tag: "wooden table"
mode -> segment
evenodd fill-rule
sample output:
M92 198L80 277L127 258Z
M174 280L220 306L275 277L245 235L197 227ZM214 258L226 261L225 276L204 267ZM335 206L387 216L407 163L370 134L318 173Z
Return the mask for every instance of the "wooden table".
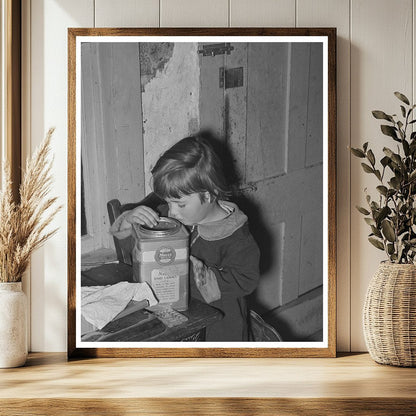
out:
M207 304L191 298L189 304L189 310L181 312L188 320L176 326L168 327L152 314L142 309L133 312L111 322L100 331L96 331L90 336L84 341L117 342L133 342L150 341L154 342L169 341L203 341L205 328L222 319L224 315L219 310L212 307Z
M97 331L92 334L86 334L89 338L84 341L127 342L133 342L150 341L154 342L165 341L183 341L204 340L204 332L205 328L222 319L223 315L219 310L212 307L207 304L191 298L189 304L189 310L182 312L189 320L181 325L169 328L153 316L142 310L134 311L130 314L110 323L101 331ZM81 276L81 286L100 286L116 284L122 281L133 282L133 274L132 267L122 263L117 263L113 264L107 264L82 271Z
M366 354L342 355L334 359L302 358L280 359L191 359L187 358L165 359L118 359L108 358L67 361L65 353L31 353L25 367L0 370L0 415L99 415L244 415L271 415L275 416L298 415L318 416L323 415L416 415L416 369L402 368L378 365Z

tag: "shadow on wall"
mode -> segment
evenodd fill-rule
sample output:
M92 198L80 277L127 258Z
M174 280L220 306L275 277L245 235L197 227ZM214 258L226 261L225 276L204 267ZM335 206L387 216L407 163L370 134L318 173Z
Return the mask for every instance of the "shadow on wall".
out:
M261 300L254 293L248 297L249 308L260 313L264 321L276 329L284 341L293 342L321 342L323 338L322 328L323 318L323 288L320 286L286 305L269 310L263 305ZM263 275L269 271L272 265L272 255L278 251L277 244L261 214L262 210L258 203L242 190L244 186L235 168L235 159L232 154L232 150L228 144L227 138L219 138L210 130L204 130L199 133L213 145L214 149L220 156L223 162L225 175L232 189L232 199L249 218L250 230L260 249L261 254L260 263L260 274Z
M261 253L260 264L260 273L261 275L269 271L272 263L272 253L277 252L275 245L276 244L264 220L261 215L261 211L258 203L257 203L247 195L244 194L242 182L235 168L235 160L230 147L227 143L227 138L219 138L210 130L203 130L199 134L212 144L214 149L220 157L223 163L225 175L232 189L232 199L247 216L249 220L250 231L258 245ZM254 296L250 296L249 303L251 308L257 311L264 311L265 307Z

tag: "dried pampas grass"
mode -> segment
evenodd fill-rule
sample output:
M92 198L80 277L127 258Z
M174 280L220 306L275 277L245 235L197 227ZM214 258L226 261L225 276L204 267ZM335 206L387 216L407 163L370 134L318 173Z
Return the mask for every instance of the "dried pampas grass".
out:
M56 205L57 198L49 198L48 196L52 182L51 172L52 160L48 160L51 139L54 129L50 129L43 141L32 156L26 163L26 167L19 190L20 200L17 204L13 199L10 166L5 164L3 186L0 192L0 283L21 281L23 274L28 266L32 252L38 248L56 233L57 229L50 231L46 230L56 214L62 207Z

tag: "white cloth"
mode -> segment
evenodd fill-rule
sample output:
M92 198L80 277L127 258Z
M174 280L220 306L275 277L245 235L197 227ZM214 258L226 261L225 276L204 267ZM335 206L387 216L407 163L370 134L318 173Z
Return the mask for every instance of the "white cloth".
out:
M81 287L81 313L83 318L95 327L100 330L123 310L131 300L139 301L144 300L148 300L149 306L153 306L158 303L150 286L146 282L142 283L137 283L121 282L114 285L100 286L89 286Z

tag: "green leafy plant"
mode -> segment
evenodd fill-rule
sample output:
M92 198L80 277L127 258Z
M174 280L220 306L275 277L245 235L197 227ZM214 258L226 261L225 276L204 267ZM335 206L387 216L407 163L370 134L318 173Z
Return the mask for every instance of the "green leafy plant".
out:
M416 192L416 132L412 132L412 126L416 121L413 114L416 105L411 105L407 97L399 92L394 92L395 96L400 100L400 116L395 114L391 115L379 110L372 111L373 116L377 119L387 123L380 126L382 133L392 139L392 146L383 148L383 157L377 162L373 151L368 147L368 142L363 144L362 148L351 148L352 155L365 160L361 164L364 172L376 176L380 184L376 188L378 195L374 200L366 191L367 208L357 206L358 211L365 216L364 220L371 227L371 233L368 238L370 243L378 249L385 251L390 261L394 263L414 263L416 254L416 226L415 222L416 212L415 202Z

